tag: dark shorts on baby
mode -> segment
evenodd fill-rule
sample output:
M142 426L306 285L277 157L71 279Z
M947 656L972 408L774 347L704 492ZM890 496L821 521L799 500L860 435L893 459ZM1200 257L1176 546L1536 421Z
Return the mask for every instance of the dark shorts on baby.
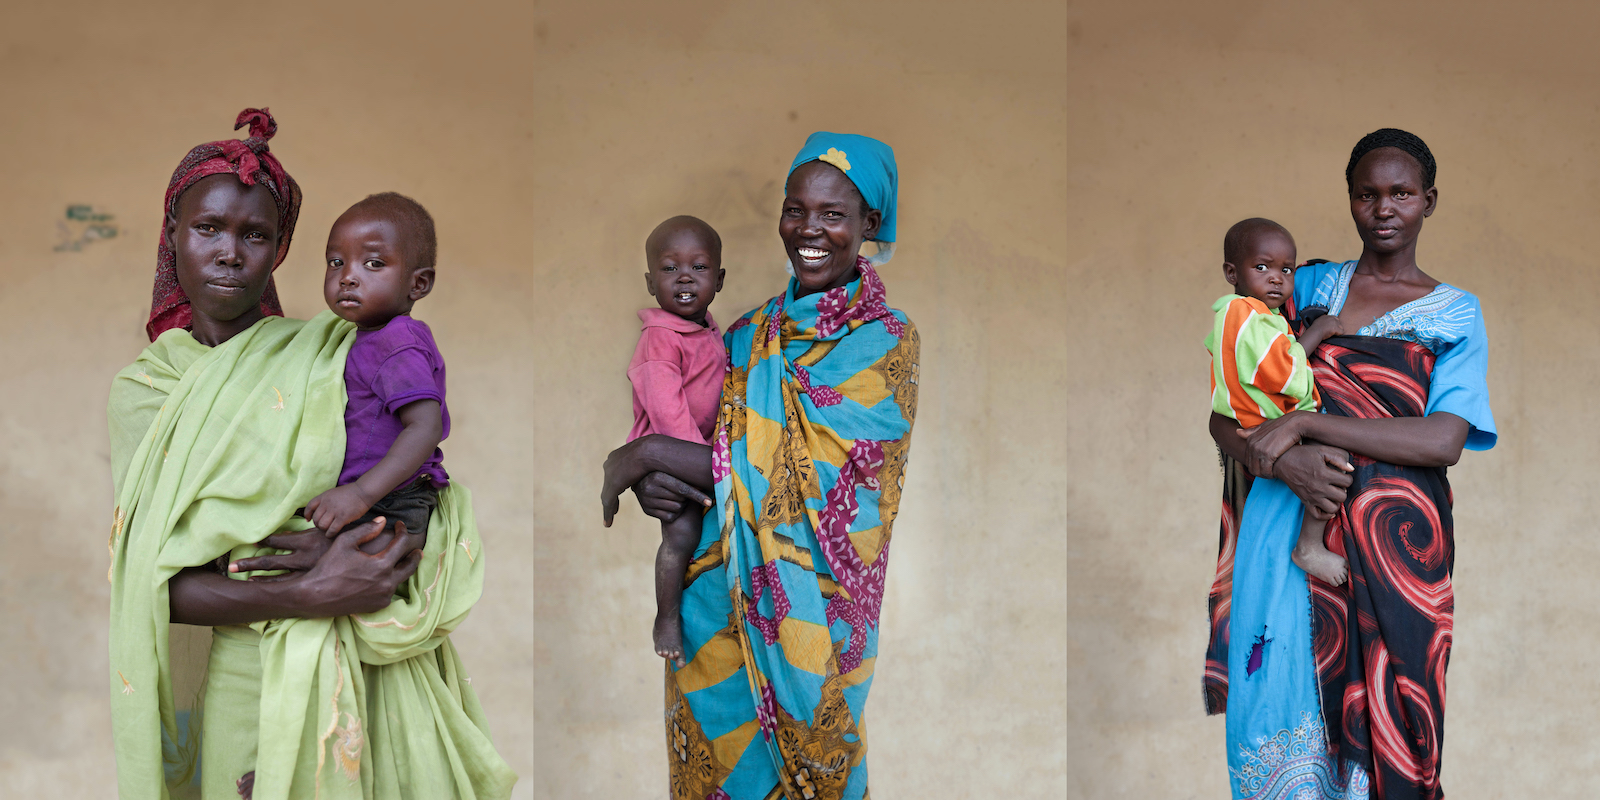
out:
M418 476L413 482L395 490L382 498L370 508L367 513L346 527L346 530L368 522L381 515L386 518L386 528L392 528L397 520L403 522L409 534L425 535L432 512L438 503L438 490L427 476Z

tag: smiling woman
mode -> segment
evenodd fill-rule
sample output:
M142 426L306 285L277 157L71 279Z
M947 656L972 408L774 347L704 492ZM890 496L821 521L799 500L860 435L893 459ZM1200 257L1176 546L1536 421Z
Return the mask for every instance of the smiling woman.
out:
M632 486L645 512L667 521L693 502L709 503L698 546L682 582L683 666L668 668L665 697L671 796L676 800L761 800L781 796L825 800L860 800L868 795L867 747L861 718L874 671L891 532L899 508L916 405L919 337L907 315L887 306L884 285L860 249L867 239L892 244L896 209L896 166L889 146L867 137L819 132L810 137L791 166L778 227L796 274L786 291L731 324L725 338L730 358L713 440L710 447L652 434L628 443L608 457L601 503L608 525L621 493Z

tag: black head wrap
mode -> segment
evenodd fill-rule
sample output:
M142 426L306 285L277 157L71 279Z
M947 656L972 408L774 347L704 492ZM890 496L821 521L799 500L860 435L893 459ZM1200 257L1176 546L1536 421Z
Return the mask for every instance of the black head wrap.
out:
M1430 150L1420 138L1403 130L1391 128L1383 128L1368 134L1361 139L1353 149L1346 171L1347 190L1353 189L1353 172L1361 158L1373 150L1386 147L1397 148L1416 159L1421 168L1424 189L1434 188L1436 173L1436 163Z

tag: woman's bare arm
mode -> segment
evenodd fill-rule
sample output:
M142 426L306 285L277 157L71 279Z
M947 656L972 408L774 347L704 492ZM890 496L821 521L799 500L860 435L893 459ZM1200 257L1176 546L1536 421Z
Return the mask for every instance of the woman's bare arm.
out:
M322 530L275 534L262 542L266 546L293 551L288 554L239 560L234 571L285 569L297 571L281 578L243 581L234 580L203 566L183 570L168 581L171 622L210 626L247 623L282 618L323 618L378 611L390 604L396 588L414 573L420 560L419 537L405 533L403 523L396 523L394 534L384 549L371 555L361 551L359 546L381 534L383 518L348 530L331 541Z
M711 447L652 433L612 451L604 465L605 477L602 489L602 510L605 524L609 527L618 509L621 493L640 484L653 473L662 473L676 481L657 480L647 483L658 493L670 484L672 493L695 500L708 507L711 500L704 494L714 488ZM646 494L636 489L642 505L651 513L653 508L646 506Z
M1424 417L1406 417L1382 419L1358 419L1318 413L1296 411L1245 432L1251 461L1269 462L1303 439L1311 439L1348 450L1375 460L1403 466L1428 467L1447 467L1457 464L1471 426L1463 419L1447 412L1437 412Z
M1286 483L1318 519L1329 519L1336 513L1346 497L1346 490L1352 483L1350 472L1354 469L1348 462L1348 453L1338 448L1314 443L1293 446L1273 460L1270 468L1259 472L1253 467L1248 442L1239 433L1242 429L1235 420L1213 412L1210 421L1210 431L1214 440L1226 455L1242 464L1258 477L1271 477Z

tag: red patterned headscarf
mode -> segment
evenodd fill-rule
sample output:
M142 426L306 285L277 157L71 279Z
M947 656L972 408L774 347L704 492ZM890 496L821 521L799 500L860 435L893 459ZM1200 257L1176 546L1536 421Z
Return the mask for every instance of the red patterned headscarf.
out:
M147 332L152 342L165 330L192 327L192 308L177 279L175 254L166 242L165 227L167 219L175 218L178 201L183 192L202 178L217 174L234 174L246 186L261 184L267 187L274 199L278 211L280 238L273 269L282 263L288 252L301 203L301 190L270 151L267 143L277 131L276 122L266 108L247 108L238 115L234 130L249 124L249 137L243 140L231 139L207 143L193 148L178 165L166 191L152 306ZM267 315L283 316L274 283L270 276L261 300L261 311Z

